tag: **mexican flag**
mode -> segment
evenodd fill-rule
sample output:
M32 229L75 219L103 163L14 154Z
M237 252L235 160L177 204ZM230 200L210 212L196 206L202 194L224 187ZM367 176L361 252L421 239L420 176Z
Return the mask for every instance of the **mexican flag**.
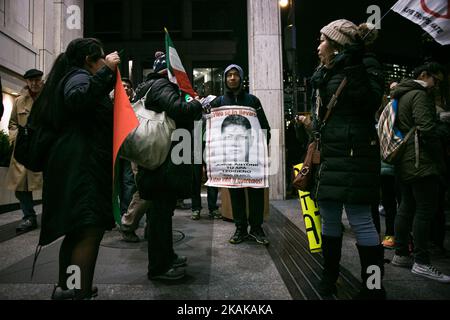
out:
M139 122L132 107L128 97L123 86L119 69L117 67L116 82L114 91L113 128L113 206L113 211L114 217L117 223L120 224L121 216L118 198L120 187L118 175L120 172L119 163L117 159L120 148L125 139L132 130L138 126Z
M197 96L197 93L193 89L189 79L183 66L178 54L170 37L167 29L165 27L165 34L166 56L166 60L169 80L173 83L177 84L180 90L188 94L193 97Z

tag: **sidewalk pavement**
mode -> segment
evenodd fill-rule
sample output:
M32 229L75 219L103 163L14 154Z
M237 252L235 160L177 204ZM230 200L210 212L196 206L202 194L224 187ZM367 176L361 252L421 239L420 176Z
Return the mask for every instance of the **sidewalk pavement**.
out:
M147 263L147 245L145 241L137 243L125 243L117 230L107 232L102 242L96 268L94 283L99 287L99 300L233 300L260 300L322 299L315 290L321 271L321 255L308 253L299 201L293 200L271 201L270 215L265 227L271 244L268 248L249 241L234 246L227 241L235 231L234 223L220 220L209 220L205 208L199 221L192 221L190 210L176 210L173 220L173 233L175 252L188 257L187 278L173 283L148 280L146 275ZM32 262L39 234L39 229L0 242L0 299L31 299L35 300L49 299L54 284L57 280L59 240L43 249L38 259L34 277L30 279ZM450 299L450 286L415 276L410 271L387 264L384 283L389 299ZM359 259L355 245L355 238L344 215L343 221L346 228L341 263L343 270L338 285L343 288L336 299L348 299L359 284ZM0 215L0 240L2 235L20 215L15 212ZM433 263L444 273L450 274L450 259L433 259ZM391 260L393 250L385 250L385 258ZM450 248L450 234L446 235L446 246ZM142 224L137 233L143 239ZM206 209L206 199L203 194L202 201ZM384 229L384 218L381 223Z

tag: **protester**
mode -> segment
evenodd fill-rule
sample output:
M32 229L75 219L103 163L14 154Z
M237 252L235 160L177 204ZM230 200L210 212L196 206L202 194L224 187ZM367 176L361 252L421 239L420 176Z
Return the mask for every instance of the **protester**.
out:
M264 188L229 188L233 214L233 218L236 226L236 231L229 241L231 244L237 244L242 242L250 237L261 244L268 245L269 241L266 237L262 227L264 210ZM211 108L215 108L227 105L249 106L256 110L261 129L266 130L267 136L267 144L270 139L270 127L261 104L259 100L256 96L246 93L243 88L243 80L244 74L242 68L235 64L231 64L224 70L224 95L217 98L211 102ZM225 120L235 127L243 126L248 129L249 124L245 124L237 125L232 123L239 120L233 119ZM245 190L247 190L249 209L249 215L247 219L246 211L246 199ZM227 126L227 123L222 129L222 134L224 134ZM245 148L242 156L246 157L245 153L249 150ZM248 225L250 225L250 232L248 232Z
M369 266L378 266L383 274L383 250L371 216L371 204L376 201L379 190L380 160L374 116L383 95L383 81L381 67L373 55L366 54L363 39L368 28L359 27L347 20L341 19L330 23L321 29L320 44L317 50L320 63L311 80L315 95L313 113L313 130L315 135L320 135L321 162L317 171L312 196L319 204L322 220L322 251L324 259L324 270L318 291L323 295L335 294L342 248L342 231L341 222L343 207L356 237L361 267L362 287L356 299L385 299L385 291L383 287L371 290L365 285L369 275L367 271ZM345 77L347 82L326 124L323 128L321 124L326 112L326 107ZM371 36L366 38L372 42L375 38Z
M50 151L44 173L42 225L39 242L41 246L49 244L64 235L59 254L59 281L52 294L52 299L89 299L97 293L92 284L99 247L105 230L109 230L115 226L112 210L112 146L113 124L113 106L108 94L113 88L115 81L115 69L121 61L116 51L105 56L102 45L99 40L91 38L79 38L70 42L65 52L59 55L52 68L42 92L34 107L39 111L34 117L34 124L40 124L54 130L58 136ZM67 288L68 268L71 264L80 267L81 288L72 290Z
M148 270L148 279L153 280L177 280L185 277L185 266L188 258L176 255L173 248L172 219L177 199L190 197L192 193L192 167L190 163L175 164L170 151L167 159L160 167L154 170L150 170L139 167L136 180L140 197L146 200L150 200L147 214L148 228L148 255L149 259ZM146 81L137 88L136 99L140 99L147 93L145 100L146 108L158 112L164 112L175 121L177 128L192 130L194 121L200 119L202 114L202 107L200 102L195 99L189 102L185 101L179 91L179 87L168 80L166 56L161 52L156 52L153 68L153 72L148 75ZM178 142L173 142L172 147Z
M27 169L12 156L6 179L7 189L15 191L16 198L20 201L20 206L23 212L23 217L21 223L17 226L16 231L19 232L29 231L37 228L37 217L34 209L33 196L33 191L42 189L42 173L33 172ZM15 99L9 123L9 133L11 145L15 145L15 142L19 126L25 127L34 102L41 92L43 85L43 79L42 81L43 72L36 69L31 69L26 71L23 77L27 84L19 97Z
M382 244L384 248L391 249L395 249L394 223L397 212L397 208L400 202L399 189L398 182L395 176L395 170L394 166L383 161L381 161L380 189L381 193L381 203L384 210L385 220L385 232ZM393 81L390 85L390 92L399 84ZM386 99L386 103L382 104L385 106L391 98L390 94ZM376 204L376 210L379 215L379 203Z
M119 190L120 210L121 216L127 213L129 207L132 200L133 195L137 191L133 172L131 163L128 159L119 158L119 182L120 186ZM123 86L130 102L131 102L134 96L133 85L130 79L123 77L122 80ZM135 234L133 235L134 232L125 234L125 239L132 240L135 242L139 240Z
M203 163L199 164L194 163L193 168L192 205L192 209L191 220L199 220L201 216L202 205L201 202L201 190L204 165ZM214 187L207 186L207 193L208 215L209 219L221 219L222 217L218 209L217 201L218 197L218 188ZM203 146L202 150L204 150L204 142Z
M122 240L126 242L139 242L140 240L136 232L139 226L140 221L144 215L148 211L149 205L149 201L142 199L141 198L138 190L136 190L132 197L131 201L127 210L121 217L121 225L120 229L122 234ZM134 178L138 171L138 167L136 163L131 162L131 166L133 173ZM148 226L146 223L144 237L148 236Z
M398 129L405 134L412 128L416 127L415 134L406 143L405 149L395 169L400 181L401 197L401 202L395 222L396 251L391 263L396 266L410 268L412 267L411 272L417 275L445 283L450 283L450 276L442 274L436 267L431 264L429 250L431 223L437 213L438 208L440 181L445 175L445 169L444 155L441 140L450 137L449 128L439 122L431 92L444 78L443 69L439 64L431 62L414 69L414 80L408 79L399 83L392 93L392 97L398 100L398 117L397 121ZM411 222L414 240L413 258L408 253L408 239Z

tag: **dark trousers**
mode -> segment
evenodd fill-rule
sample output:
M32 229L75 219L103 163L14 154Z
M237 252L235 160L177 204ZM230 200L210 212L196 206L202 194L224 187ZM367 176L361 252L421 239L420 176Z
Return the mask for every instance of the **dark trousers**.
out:
M414 261L420 264L429 264L430 262L428 247L428 242L430 239L431 220L435 217L437 209L439 185L439 181L437 176L430 176L415 180L412 182L400 182L401 196L401 201L398 213L395 219L395 231L396 255L408 256L408 244L411 221L414 240Z
M201 199L201 191L203 171L203 166L198 164L193 164L193 170L192 203L192 210L202 210ZM218 188L214 187L207 187L207 197L209 213L217 209L218 209L217 203L218 195Z
M148 257L149 261L148 268L148 272L149 276L155 276L163 274L169 270L172 266L174 257L172 230L172 217L176 203L176 198L168 194L162 194L149 202L149 209L147 213L148 224Z
M227 190L229 190L231 201L234 221L237 228L246 229L249 223L252 228L256 228L260 227L263 223L264 205L264 188L246 188L248 195L249 211L248 222L247 224L246 205L245 188L231 189L231 188Z
M439 195L438 208L435 216L432 221L431 236L432 243L436 246L440 248L444 247L445 234L446 230L445 204L445 199L446 189L447 189L445 185L441 183L439 186Z
M192 210L200 210L202 209L201 202L201 192L202 178L203 168L201 164L196 164L192 165L193 170L192 189Z
M394 229L395 217L397 213L397 182L395 176L389 175L381 175L381 181L380 179L381 187L381 202L385 210L385 214L386 230L385 235L392 236L394 235Z
M216 187L207 187L207 195L208 209L210 213L213 211L218 209L217 203L218 195L218 190L220 190Z
M131 166L131 162L124 159L120 159L120 180L121 178L120 185L120 191L119 195L121 215L125 214L127 211L132 198L137 189L136 186L133 172Z
M24 215L23 218L24 220L29 218L36 219L36 213L34 209L33 198L32 192L30 191L15 191L15 195L18 200L19 200L21 209L22 209Z

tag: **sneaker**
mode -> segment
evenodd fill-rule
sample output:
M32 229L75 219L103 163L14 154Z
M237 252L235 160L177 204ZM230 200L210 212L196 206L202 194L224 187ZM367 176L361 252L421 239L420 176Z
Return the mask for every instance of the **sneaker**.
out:
M171 268L165 273L160 275L154 276L149 276L149 279L152 280L178 280L184 277L185 275L185 270L182 268Z
M173 261L172 267L175 268L183 267L187 265L187 258L186 256L182 256L176 255L176 256Z
M191 219L194 220L199 220L200 218L200 210L193 210L192 212Z
M408 256L402 256L394 254L391 264L398 267L411 268L413 264L413 260L412 257Z
M209 218L212 219L222 219L222 215L220 213L218 209L216 209L209 212Z
M67 289L65 290L60 287L57 285L55 285L52 293L51 298L53 300L71 300L75 299L75 294L76 294L74 289ZM98 294L98 289L95 285L94 287L93 285L91 293L91 297L96 297Z
M424 264L414 263L413 267L411 271L413 273L417 275L425 277L443 283L450 283L450 276L446 275L443 274L432 265L430 264L426 265Z
M230 239L229 242L232 244L238 244L242 242L248 238L248 234L246 230L247 229L240 228L236 228L236 230L234 234Z
M382 242L383 247L387 249L394 249L395 245L395 240L394 236L385 236Z
M134 231L122 231L122 240L126 242L135 243L140 242L140 238L138 237Z
M252 228L250 231L249 236L253 238L256 242L264 245L268 245L269 243L268 239L267 239L263 230L260 226L259 228Z
M23 220L22 220L18 226L16 228L16 232L25 232L33 230L37 228L37 222L35 218L27 218Z

